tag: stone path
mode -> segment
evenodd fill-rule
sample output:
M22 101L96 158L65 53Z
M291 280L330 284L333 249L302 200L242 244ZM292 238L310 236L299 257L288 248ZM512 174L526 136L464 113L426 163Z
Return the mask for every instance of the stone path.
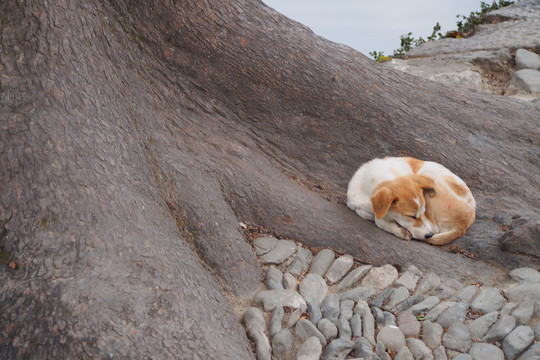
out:
M282 359L312 360L323 359L381 359L416 360L421 359L540 360L540 272L530 268L520 268L509 272L509 282L500 288L471 283L462 283L454 279L442 280L434 273L411 266L400 272L392 265L377 267L358 263L349 255L340 255L329 249L314 252L288 240L279 240L268 235L253 239L253 247L266 273L265 285L266 289L255 295L243 318L247 334L253 343L255 355L259 360Z

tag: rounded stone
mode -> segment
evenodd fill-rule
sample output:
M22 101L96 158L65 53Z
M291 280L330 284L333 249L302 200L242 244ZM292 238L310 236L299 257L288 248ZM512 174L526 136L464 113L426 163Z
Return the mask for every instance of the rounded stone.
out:
M362 281L361 285L365 287L370 287L374 289L377 293L390 286L397 280L399 275L397 269L393 266L388 264L381 267L373 267L367 274Z
M397 314L397 324L399 328L405 337L416 337L419 335L421 326L420 322L417 319L410 311L404 311Z
M355 304L353 300L342 300L340 304L340 318L343 318L348 321L352 318L353 315L353 311Z
M348 271L349 271L352 266L354 261L351 255L344 255L334 260L334 261L324 275L327 280L331 283L335 283L343 278Z
M273 355L279 359L287 359L291 353L294 341L294 338L289 329L283 329L273 336L272 341L272 349Z
M271 338L272 337L280 331L282 330L282 322L284 315L284 309L281 307L275 307L271 314L270 321L269 330Z
M288 272L294 275L299 276L307 270L313 259L313 254L309 249L301 248L297 253L295 258L291 264L287 268L287 272Z
M353 337L361 337L362 335L362 323L361 318L359 314L354 314L350 321L351 329Z
M460 302L451 306L440 315L437 317L436 322L440 324L445 328L450 327L453 323L458 322L463 323L466 317L468 308L469 308L469 304L464 302Z
M498 320L489 330L483 339L486 342L494 342L501 341L515 328L516 324L516 320L511 316L505 316Z
M355 286L357 282L359 282L362 278L372 267L372 265L365 265L357 268L353 270L343 278L341 282L339 283L337 287L338 291L342 291L348 288Z
M413 354L411 352L408 347L404 346L406 347L401 348L401 350L395 355L394 360L414 360Z
M407 346L410 350L415 360L416 359L433 360L433 356L431 350L426 346L424 342L416 338L408 338L406 341Z
M322 318L322 313L319 306L316 302L308 302L307 305L307 310L306 310L309 317L309 320L316 325Z
M297 279L291 274L287 272L283 275L283 285L285 289L290 290L296 291L297 285Z
M440 278L434 273L432 272L428 272L430 273L426 273L420 281L416 290L415 294L422 294L430 291L438 286L441 282Z
M313 259L309 273L317 274L323 276L330 266L335 258L335 254L333 250L328 249L324 249L317 253Z
M418 281L420 277L408 271L407 271L401 275L394 283L397 286L404 286L410 291L414 291L416 287Z
M513 360L534 341L534 335L533 331L530 327L526 326L518 326L509 334L505 337L502 343L502 348L505 356L507 360Z
M319 275L315 274L307 274L305 278L301 282L299 285L299 289L300 293L304 298L308 302L314 302L320 304L326 296L328 291L328 287L325 280Z
M513 270L509 272L509 276L514 280L520 282L540 282L540 272L532 268L528 267L521 267L523 268L518 268Z
M462 289L463 285L463 284L455 279L448 279L440 284L440 285L436 287L432 293L432 295L434 295L441 299L445 299L455 295L456 293Z
M266 279L266 285L269 290L277 290L284 289L283 284L283 274L280 270L275 267L270 267L267 272Z
M505 302L504 298L498 289L491 287L487 287L482 290L479 294L473 301L470 306L474 312L480 312L486 314L501 309Z
M275 248L277 244L278 240L277 238L269 236L262 236L264 237L259 237L253 240L253 244L255 251L256 255L260 256L265 254L269 252Z
M296 252L297 248L296 244L292 241L288 240L278 240L276 246L271 250L260 257L261 263L266 264L279 264L281 263L291 256Z
M350 340L352 336L352 332L350 323L347 319L339 317L341 318L338 319L337 326L339 338Z
M540 56L534 52L523 49L518 49L515 55L516 69L527 69L540 70Z
M336 339L331 342L324 351L323 356L322 355L323 360L341 360L345 358L352 350L354 346L354 342L345 339Z
M338 337L338 329L336 325L334 323L327 319L322 319L318 322L317 326L318 330L323 334L328 341L330 341Z
M417 304L412 306L409 310L413 315L419 315L420 313L424 313L430 310L440 302L440 299L436 296L429 296L422 301Z
M384 309L392 309L397 305L405 300L409 297L409 291L406 287L402 286L393 291L393 292L390 296L388 302L384 307Z
M522 302L529 299L534 301L535 300L540 299L540 283L529 283L525 282L513 287L508 290L508 298L512 301L521 303Z
M320 305L321 310L323 314L323 317L328 319L334 323L336 323L340 313L340 306L339 295L333 293L326 296Z
M406 345L406 340L404 335L398 327L394 326L384 326L379 332L377 336L377 341L383 343L385 347L393 352L397 352Z
M469 332L467 326L460 322L456 322L450 326L447 332L443 335L442 342L444 346L448 349L455 350L464 353L470 348L472 344Z
M483 338L491 326L497 321L498 317L498 311L493 312L489 313L478 318L473 321L467 325L472 339L474 340Z
M294 291L288 290L267 290L259 293L254 296L253 301L253 305L263 305L266 312L272 311L276 306L298 308L305 310L307 306L306 302L301 295Z
M322 346L320 340L316 336L312 336L307 339L299 348L297 352L296 358L298 359L303 356L304 356L311 360L315 359L319 359L322 353Z
M301 319L296 323L295 330L295 334L302 342L306 341L310 337L314 336L318 338L322 346L327 346L327 341L324 335L317 329L313 323L306 319Z
M423 333L423 340L426 345L432 350L436 348L441 345L441 342L443 333L443 329L440 324L429 321L424 321L422 325Z
M372 287L359 286L347 291L343 293L339 296L340 300L352 300L354 301L367 300L372 297L375 293L375 291Z
M474 343L471 347L468 353L476 360L505 360L503 351L498 347L492 344L482 343Z
M519 325L525 325L529 323L533 315L534 305L533 301L531 299L527 299L516 308L512 313L512 315L516 320Z

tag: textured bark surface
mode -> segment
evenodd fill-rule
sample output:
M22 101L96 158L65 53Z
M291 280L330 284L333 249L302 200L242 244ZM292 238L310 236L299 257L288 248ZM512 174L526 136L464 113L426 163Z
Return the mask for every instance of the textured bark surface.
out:
M415 263L418 267L462 278L472 275L493 281L504 269L537 264L539 252L525 250L519 239L537 244L540 190L538 105L451 88L378 67L376 63L349 48L326 41L254 0L222 1L29 1L0 2L0 250L4 264L0 264L0 358L91 358L95 357L217 359L253 357L242 327L224 293L246 298L258 287L261 271L238 222L252 223L311 246L332 247L372 263ZM409 155L440 162L461 176L470 186L478 202L477 221L457 245L475 254L478 261L418 242L405 242L377 229L344 206L346 184L361 162L383 155Z

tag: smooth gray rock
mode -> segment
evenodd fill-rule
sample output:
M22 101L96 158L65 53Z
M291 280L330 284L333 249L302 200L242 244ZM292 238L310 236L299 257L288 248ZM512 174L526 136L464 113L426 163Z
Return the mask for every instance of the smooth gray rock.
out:
M479 294L472 302L470 306L473 311L478 312L485 314L501 309L505 302L504 298L498 289L493 287L488 287L481 290Z
M261 263L266 264L279 264L281 263L291 256L296 252L297 248L296 244L292 241L288 240L278 240L276 246L270 251L261 256L260 259Z
M371 311L375 321L377 328L382 328L384 325L384 321L385 321L384 317L384 313L379 308L371 306Z
M266 324L262 312L258 308L250 307L244 315L244 323L246 327L247 333L249 338L255 343L256 347L257 359L260 360L271 360L271 348L270 343L266 335L265 336Z
M406 338L411 337L418 337L421 328L421 324L413 314L409 311L404 311L397 314L397 324L399 328Z
M297 279L291 274L287 272L283 275L283 285L285 289L290 290L296 291L297 287Z
M351 300L356 301L363 300L367 300L370 298L374 295L375 295L375 290L370 287L360 286L347 291L346 291L339 296L340 300Z
M504 353L507 360L513 360L534 341L534 335L533 331L530 327L526 326L518 326L509 334L505 337L502 343L502 348Z
M280 270L275 267L270 267L267 272L266 279L266 285L269 290L279 290L284 289L283 284L283 274Z
M422 325L423 333L423 341L429 348L433 350L441 345L442 338L443 332L443 328L440 324L429 321L424 321Z
M355 304L353 300L342 300L340 304L340 315L339 317L344 319L348 321L352 318L353 314L353 311Z
M348 320L340 317L338 320L337 324L338 334L339 338L341 338L349 340L352 338L352 330L350 324Z
M540 283L529 283L525 282L509 289L507 293L509 300L520 303L524 301L529 299L534 301L540 299Z
M344 339L338 338L340 339L333 340L324 351L323 356L323 360L343 360L352 350L354 346L354 342Z
M301 356L305 356L309 359L314 360L318 360L322 353L322 346L320 340L316 336L312 336L305 341L299 348L296 357L298 360Z
M406 340L404 335L397 326L384 326L379 332L377 336L377 342L380 342L384 344L385 348L393 352L397 352L406 345Z
M333 250L328 249L324 249L317 253L313 259L309 273L317 274L323 276L330 266L335 258L335 254Z
M296 324L295 329L295 333L298 338L303 342L304 342L311 337L314 336L318 338L322 346L327 346L327 341L325 337L317 328L313 323L306 319L300 319Z
M527 325L530 321L533 315L534 305L533 301L531 299L527 299L522 303L512 312L512 316L514 317L519 325Z
M463 288L463 284L455 279L448 279L439 285L432 291L432 295L436 296L440 299L446 299L451 297L455 295Z
M474 340L483 338L491 326L497 321L498 317L498 311L493 312L489 313L478 318L473 321L467 325L472 339Z
M322 318L319 322L318 321L317 327L319 331L323 334L328 341L330 341L338 337L338 329L336 325L332 322L330 320Z
M445 301L438 304L425 315L425 320L434 321L444 312L449 308L457 303L453 301Z
M528 94L536 94L540 93L540 71L536 70L528 69L523 69L517 71L513 74L508 87L505 92L505 95L513 95L518 94L521 92Z
M472 356L474 360L505 360L503 351L498 347L492 344L482 343L474 343L471 347L468 354Z
M514 280L520 282L540 282L540 272L532 268L528 267L521 267L523 268L518 268L511 271L510 271L508 275Z
M309 267L309 266L313 260L313 255L310 249L302 248L298 250L295 258L292 263L288 266L286 271L292 274L292 275L299 276L305 272Z
M516 65L516 69L529 69L540 70L540 56L533 52L523 49L518 49L516 52L515 59Z
M300 308L297 309L295 309L289 316L286 325L287 328L292 328L302 316L305 312L305 310Z
M384 324L385 326L389 326L392 325L397 326L397 322L395 317L391 312L385 311L383 312L384 318Z
M277 244L278 240L277 238L269 236L265 236L263 237L259 237L253 240L253 244L255 251L256 255L260 256L265 254L269 252L275 248Z
M432 353L430 349L426 346L424 342L416 338L409 338L405 341L409 349L413 355L414 359L433 360L434 358Z
M354 314L350 321L351 329L353 337L361 337L362 335L362 322L361 318L359 314Z
M441 345L433 350L433 354L435 358L435 360L447 360L446 349Z
M338 292L345 290L356 285L363 277L372 267L372 265L365 265L357 268L353 270L343 278L343 279L337 286Z
M497 321L489 330L483 339L486 342L494 342L501 341L515 328L516 324L516 320L511 316L505 316Z
M535 343L537 344L532 345L529 349L522 353L518 358L518 360L539 360L540 358L540 343Z
M307 304L307 308L306 310L309 317L309 320L315 325L319 324L318 323L322 318L322 314L321 310L319 306L316 302L308 302Z
M408 309L414 316L421 314L419 313L424 313L430 310L439 303L440 303L440 299L436 296L429 296L417 304Z
M519 305L519 303L515 302L507 302L500 311L500 316L503 317L511 314Z
M328 292L328 287L325 280L319 275L315 274L307 274L305 278L301 282L299 285L299 289L300 293L304 298L308 302L314 302L320 304L326 296Z
M265 311L268 312L272 311L276 306L285 307L299 308L305 310L307 306L306 302L301 295L294 291L288 290L267 290L259 293L254 296L253 301L253 305L263 305Z
M336 323L340 313L340 301L339 296L335 293L331 293L324 298L320 305L321 310L324 318L328 319L334 323Z
M280 360L284 359L288 359L293 347L294 338L290 330L286 329L282 329L282 330L272 337L272 354Z
M470 285L464 289L457 295L452 299L456 301L457 302L465 302L469 303L476 294L478 289L479 288L474 285Z
M416 286L420 277L408 271L407 271L401 275L394 283L394 285L399 286L404 286L410 291L414 291L416 288Z
M342 279L345 275L351 268L354 262L354 261L351 255L343 255L334 260L334 261L326 272L324 276L330 283L335 283Z
M354 340L354 353L356 358L360 358L368 360L379 360L379 357L375 354L373 352L371 343L365 338L364 337L360 337Z
M389 356L386 350L387 350L385 346L382 342L377 342L376 346L375 347L375 352L377 356L381 359L387 359Z
M450 327L453 323L458 322L463 323L466 317L469 305L468 303L463 302L459 302L452 306L451 306L440 315L435 321L440 324L445 328Z
M409 297L409 291L406 287L402 286L393 291L393 292L390 296L387 304L382 307L385 309L390 310L405 300Z
M394 290L393 288L386 288L378 295L372 300L370 301L369 305L372 306L382 309L385 303L390 297L393 294Z
M399 275L397 269L393 266L388 264L380 267L373 267L366 275L361 282L361 286L369 287L373 288L377 292L381 291L386 288L391 286L396 279L397 281Z
M424 300L424 296L422 293L418 293L408 298L393 309L397 312L399 312L407 310L413 306Z
M362 319L362 323L363 337L367 339L372 346L376 345L374 334L375 336L375 321L370 309L366 301L360 300L357 304L354 310L354 314L359 314Z
M404 346L406 347L401 348L401 350L395 355L394 360L414 360L413 354L411 352L408 348L408 347Z
M282 307L276 306L272 312L269 323L269 329L270 337L272 337L280 331L282 330L282 322L284 315L284 310Z
M467 326L460 322L455 322L449 327L448 331L444 334L442 338L442 342L445 348L455 350L463 353L468 351L472 344L470 334Z
M441 280L440 279L436 274L432 272L427 272L429 273L424 274L417 287L415 294L423 294L430 291L435 288L441 284Z

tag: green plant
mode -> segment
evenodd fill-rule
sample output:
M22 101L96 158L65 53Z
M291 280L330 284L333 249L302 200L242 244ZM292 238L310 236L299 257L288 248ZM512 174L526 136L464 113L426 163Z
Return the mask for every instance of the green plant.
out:
M388 61L392 60L391 59L391 57L387 56L384 55L384 52L381 51L381 52L374 51L369 53L374 59L375 60L380 63Z
M450 32L449 37L465 37L470 36L471 32L480 24L486 23L487 19L486 14L491 11L496 10L503 7L508 6L514 3L515 1L499 0L499 2L493 1L491 5L485 2L481 2L481 10L476 12L471 12L469 16L461 15L457 15L457 18L462 20L457 22L457 32Z

